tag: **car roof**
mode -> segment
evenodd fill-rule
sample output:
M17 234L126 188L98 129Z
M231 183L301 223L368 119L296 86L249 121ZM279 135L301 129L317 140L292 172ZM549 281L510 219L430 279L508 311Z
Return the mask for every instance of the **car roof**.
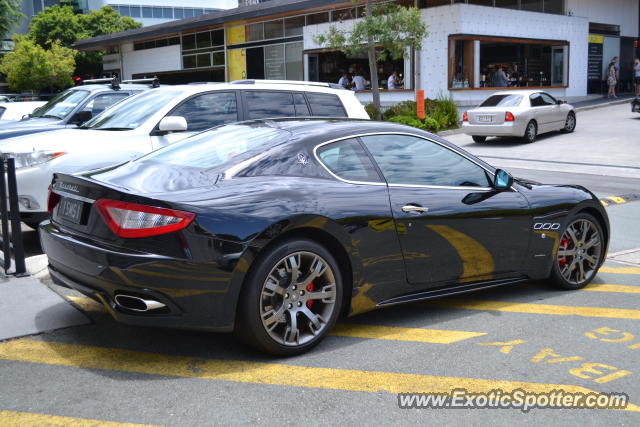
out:
M512 94L517 95L524 95L522 96L530 95L536 93L545 92L544 90L536 89L520 89L516 90L508 90L495 92L488 96L499 95L508 95Z
M328 93L339 95L342 94L350 94L354 92L341 89L337 89L325 86L313 84L301 84L297 82L288 83L284 80L283 83L266 81L261 81L258 80L245 83L238 82L232 83L196 83L180 85L164 86L154 89L155 91L162 90L178 90L190 93L194 93L210 91L225 90L263 90L309 92Z
M113 89L110 84L90 84L75 86L68 89L71 90L83 90L91 92L100 91L104 91L117 92L123 90L146 90L152 88L148 85L144 84L122 84L121 82L119 89Z

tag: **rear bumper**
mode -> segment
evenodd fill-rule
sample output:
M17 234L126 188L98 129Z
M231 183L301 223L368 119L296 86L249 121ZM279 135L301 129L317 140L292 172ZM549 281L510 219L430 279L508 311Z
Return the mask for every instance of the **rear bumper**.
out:
M50 275L55 283L72 288L103 304L115 319L124 323L143 326L204 330L226 332L233 330L238 290L231 287L232 272L223 271L214 263L194 263L187 260L166 257L140 252L125 252L96 243L68 233L48 221L38 227L43 251L48 255ZM117 305L114 298L120 294L161 302L165 307L144 312L134 311Z
M462 126L463 132L469 135L486 136L513 136L520 137L524 135L526 124L521 124L517 122L506 122L502 124L470 124L467 122L463 122Z

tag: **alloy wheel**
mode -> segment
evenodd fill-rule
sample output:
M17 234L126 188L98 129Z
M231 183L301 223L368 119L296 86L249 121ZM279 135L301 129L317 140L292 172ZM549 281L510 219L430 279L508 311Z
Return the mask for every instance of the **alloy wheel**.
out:
M537 131L536 129L536 125L532 122L530 122L527 127L526 132L526 139L528 142L532 142L535 140Z
M564 130L566 131L564 132L571 132L574 130L576 123L576 119L574 114L569 114L567 117Z
M260 297L260 315L263 327L273 340L283 345L290 346L298 346L307 343L327 328L336 306L336 284L335 275L329 263L320 256L314 253L305 251L298 251L290 254L283 258L272 268L263 284Z
M597 271L601 257L602 245L601 238L598 229L594 223L588 219L581 218L574 221L567 227L562 236L557 253L557 260L559 272L566 281L573 285L580 285L591 280Z

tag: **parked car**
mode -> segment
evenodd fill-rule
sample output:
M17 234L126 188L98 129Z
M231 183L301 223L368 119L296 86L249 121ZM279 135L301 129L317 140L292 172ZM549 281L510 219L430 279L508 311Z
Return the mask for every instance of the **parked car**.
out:
M632 112L636 112L640 113L640 97L637 97L633 99L631 103L632 108Z
M0 103L0 123L4 123L4 121L17 121L22 119L32 113L37 108L42 106L47 103L44 101L28 101L26 102L4 102Z
M544 185L514 178L440 138L415 128L387 122L326 119L275 119L242 122L218 127L122 165L79 175L55 174L49 205L52 219L39 225L40 236L54 282L73 288L106 305L115 319L129 324L235 332L263 351L284 356L305 352L325 337L341 312L353 314L381 307L531 280L549 279L562 289L581 289L594 278L605 257L610 230L605 210L595 195L580 186Z
M541 134L554 131L573 132L576 126L576 116L573 106L561 100L556 99L547 93L539 90L512 90L493 93L476 108L469 110L463 114L462 128L465 133L472 136L473 140L478 143L484 142L488 136L499 136L522 137L524 142L531 143Z
M83 81L87 84L70 88L63 92L32 112L29 116L19 121L4 122L0 123L0 140L37 133L67 128L75 128L103 111L110 106L130 96L154 87L158 87L159 83L157 79L124 80L121 84L115 79L94 79Z
M368 118L366 111L351 91L331 88L327 83L289 82L262 82L253 80L227 84L199 84L163 87L142 93L125 100L100 114L80 127L14 138L0 143L0 151L15 156L17 164L17 177L21 220L33 228L47 216L47 188L54 172L80 172L124 162L214 126L240 120L271 117L296 116L300 117L317 116Z

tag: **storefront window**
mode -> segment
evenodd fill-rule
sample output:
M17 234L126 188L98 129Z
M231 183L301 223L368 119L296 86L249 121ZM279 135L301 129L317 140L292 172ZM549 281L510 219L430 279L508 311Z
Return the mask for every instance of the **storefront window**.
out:
M498 7L502 8L519 9L519 0L495 0L495 6Z
M280 80L285 79L285 70L284 45L264 46L264 69L265 79L272 80Z
M342 21L346 20L355 19L356 15L356 9L354 8L348 8L346 9L342 9L336 10L332 12L332 21Z
M250 24L246 25L246 40L251 41L264 40L263 27L263 22L260 23Z
M277 20L275 21L268 21L264 23L264 27L265 39L282 38L284 33L283 30L283 20Z
M303 16L291 18L285 20L285 37L294 36L298 36L303 34L303 28L305 24L305 19L306 18Z
M303 73L303 66L302 62L303 56L302 52L303 50L303 43L290 43L285 45L286 71L286 80L304 80Z
M544 0L544 13L559 14L564 14L564 0Z
M468 2L469 4L473 4L487 6L493 6L493 0L469 0Z
M520 0L521 4L521 9L524 10L530 11L541 12L543 11L543 1L541 0Z
M320 12L322 13L312 14L307 16L307 25L319 24L322 23L329 22L329 12Z

